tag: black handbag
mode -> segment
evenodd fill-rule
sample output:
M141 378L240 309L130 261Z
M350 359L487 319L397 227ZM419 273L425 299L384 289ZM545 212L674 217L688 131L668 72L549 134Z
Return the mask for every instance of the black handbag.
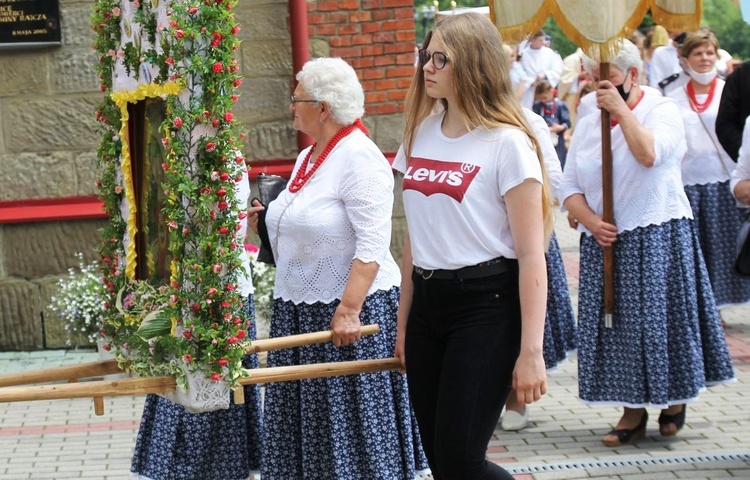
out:
M750 211L748 211L744 221L739 230L737 240L736 258L734 268L737 273L744 276L750 276Z
M258 192L259 197L257 199L266 209L258 213L258 234L260 238L261 245L259 250L257 260L275 266L275 261L269 238L266 222L266 215L269 204L286 188L287 183L287 179L276 175L259 174L257 178Z

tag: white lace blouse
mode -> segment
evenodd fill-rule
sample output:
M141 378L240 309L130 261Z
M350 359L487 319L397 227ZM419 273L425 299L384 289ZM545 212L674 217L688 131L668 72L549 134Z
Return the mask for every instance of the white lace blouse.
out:
M685 86L673 90L667 95L676 101L680 107L686 132L690 132L686 137L688 149L682 165L683 184L687 186L726 182L735 168L735 164L721 146L715 132L716 120L724 84L724 80L718 79L712 102L708 108L700 115L692 110ZM698 95L698 101L707 101L707 95Z
M367 263L375 261L379 264L379 271L367 294L380 290L388 290L400 284L400 272L390 252L394 178L390 165L376 145L358 129L338 143L311 179L296 193L285 190L269 205L266 222L277 265L274 297L297 303L331 302L342 297L353 259ZM305 159L309 148L301 152L296 161L292 179Z
M681 163L686 151L685 131L680 111L674 100L646 94L633 111L639 122L654 134L656 161L650 169L642 165L632 155L619 125L610 130L613 156L613 194L615 221L619 233L680 218L693 218L691 208L683 188L681 173ZM560 199L564 201L569 196L579 193L584 195L590 208L599 215L603 214L602 175L601 161L602 157L601 113L597 112L580 119L572 139L560 189ZM578 230L590 234L580 223Z

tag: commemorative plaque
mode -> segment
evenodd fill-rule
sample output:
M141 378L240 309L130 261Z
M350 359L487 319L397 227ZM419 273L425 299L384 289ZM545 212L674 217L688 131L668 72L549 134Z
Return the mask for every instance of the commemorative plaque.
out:
M59 8L59 0L0 0L0 49L14 49L30 47L61 45L61 34Z

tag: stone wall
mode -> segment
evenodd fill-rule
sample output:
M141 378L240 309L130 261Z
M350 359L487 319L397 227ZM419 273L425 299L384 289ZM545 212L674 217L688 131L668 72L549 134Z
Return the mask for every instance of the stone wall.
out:
M0 202L96 195L96 150L99 138L93 113L102 96L93 67L96 59L91 49L93 35L89 23L93 0L60 0L63 46L33 50L0 51ZM365 87L368 105L365 120L376 142L385 153L397 150L403 129L401 103L413 71L413 3L405 0L321 0L308 2L311 55L340 55L356 68ZM60 222L0 224L0 350L62 348L66 341L61 325L46 311L56 280L77 264L74 252L81 252L90 261L99 238L97 231L106 220L85 220ZM241 0L235 11L242 41L238 58L245 81L239 90L240 100L234 113L248 131L245 154L251 160L288 159L297 156L296 133L292 128L288 100L293 85L289 9L287 0ZM403 237L403 214L397 201L394 230L394 253L398 258ZM342 17L331 28L324 26L328 13Z

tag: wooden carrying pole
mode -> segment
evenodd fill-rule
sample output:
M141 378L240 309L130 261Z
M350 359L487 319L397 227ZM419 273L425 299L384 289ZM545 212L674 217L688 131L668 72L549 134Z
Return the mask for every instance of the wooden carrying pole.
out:
M0 389L0 402L14 402L112 396L128 396L152 393L166 393L177 389L175 379L169 375L160 377L133 378L108 381L96 381L80 383L34 386L8 387ZM245 385L297 380L393 370L401 368L400 360L396 358L382 359L275 367L252 370L250 377L241 379L239 383Z
M601 113L602 147L602 177L603 199L603 221L614 225L613 184L613 173L611 139L610 113L602 108ZM614 328L615 288L614 257L614 244L604 248L603 255L604 295L604 320L605 328ZM604 62L600 64L600 80L609 80L610 63Z
M81 378L100 376L111 374L123 373L115 360L106 360L108 361L93 362L76 365L4 375L0 375L0 387L6 387L60 381L75 381ZM269 339L257 340L252 342L246 353L256 353L328 342L332 337L332 331L316 332ZM361 336L379 333L379 324L361 326Z

